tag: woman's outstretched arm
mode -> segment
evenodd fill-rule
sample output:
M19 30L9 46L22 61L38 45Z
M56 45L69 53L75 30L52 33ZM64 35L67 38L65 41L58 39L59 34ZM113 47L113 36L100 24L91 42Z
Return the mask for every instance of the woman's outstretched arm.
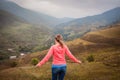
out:
M48 61L51 56L52 56L53 52L53 45L49 50L47 54L36 66L39 67L41 66Z

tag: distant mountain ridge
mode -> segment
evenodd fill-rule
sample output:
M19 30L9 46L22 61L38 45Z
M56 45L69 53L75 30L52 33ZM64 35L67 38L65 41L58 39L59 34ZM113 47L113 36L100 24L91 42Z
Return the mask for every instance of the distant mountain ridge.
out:
M84 24L90 24L94 22L97 22L97 21L102 21L102 22L106 21L105 24L103 26L109 25L110 23L112 23L112 22L120 21L120 7L119 7L112 9L103 13L98 15L94 15L94 16L88 16L89 17L79 18L66 23L60 24L60 26L63 26L64 27L64 26L68 26L72 24L72 25L77 25L78 27L84 25ZM114 19L112 20L112 19ZM70 24L70 23L72 23ZM108 21L107 21L108 20ZM58 25L59 26L59 25Z
M16 4L12 2L3 0L4 1L0 1L0 9L5 10L23 19L31 23L38 24L38 23L41 24L45 24L46 22L46 25L51 24L51 21L53 21L57 19L50 16L35 12L21 7Z
M55 29L60 31L56 31L54 32L58 33L56 32L62 31L60 32L64 35L67 35L67 38L71 37L72 38L76 37L80 36L79 37L85 33L89 31L99 29L103 27L109 25L107 26L114 24L118 22L120 22L120 7L116 7L118 8L115 8L111 10L110 10L98 15L85 17L84 18L80 18L73 20L69 22L63 23L56 26L57 29Z
M61 23L70 21L72 19L66 18L68 19L63 18L63 19L56 18L42 13L33 11L28 9L23 8L18 5L17 4L10 1L4 0L0 0L0 9L7 11L25 20L29 22L29 23L42 25L50 27L48 26L51 26L52 27L56 25Z

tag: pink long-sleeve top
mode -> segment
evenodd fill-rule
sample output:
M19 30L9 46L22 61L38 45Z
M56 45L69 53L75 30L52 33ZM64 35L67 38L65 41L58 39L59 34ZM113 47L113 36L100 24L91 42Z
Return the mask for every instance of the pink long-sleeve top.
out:
M65 55L65 54L72 60L77 63L78 62L80 61L76 59L71 53L67 46L64 46L63 48L58 44L52 46L51 47L48 52L46 56L36 65L40 66L44 64L44 63L48 61L51 56L53 56L53 60L52 64L57 65L59 65L66 64Z

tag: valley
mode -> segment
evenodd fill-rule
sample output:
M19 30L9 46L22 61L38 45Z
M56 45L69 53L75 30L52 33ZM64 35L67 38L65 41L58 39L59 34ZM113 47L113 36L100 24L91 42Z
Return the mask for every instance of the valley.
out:
M1 0L0 3L0 41L1 45L0 50L0 59L7 59L11 56L19 56L21 52L22 53L25 53L24 54L33 52L40 51L47 49L53 44L54 44L53 39L54 35L59 33L63 35L65 41L70 41L81 37L86 33L98 30L103 29L111 25L113 25L120 22L120 7L115 8L98 15L91 16L80 18L67 18L69 17L61 18L57 18L41 13L40 13L26 9L10 1L5 0ZM15 52L11 52L7 50L11 49ZM101 40L103 39L100 36ZM115 40L117 39L113 39ZM117 41L113 41L115 42ZM5 44L2 44L3 43Z
M51 45L54 45L54 36L57 34L62 34L64 39L65 44L67 45L74 56L78 59L82 61L82 64L73 63L66 55L67 67L67 72L65 78L65 80L119 80L120 74L119 75L120 69L120 8L119 6L96 15L83 17L79 18L71 18L69 17L57 18L50 15L45 14L41 12L33 11L29 9L23 7L9 0L0 0L0 80L51 80L51 70L52 56L49 61L41 67L38 68L34 65L39 62L38 61L42 60L47 53Z

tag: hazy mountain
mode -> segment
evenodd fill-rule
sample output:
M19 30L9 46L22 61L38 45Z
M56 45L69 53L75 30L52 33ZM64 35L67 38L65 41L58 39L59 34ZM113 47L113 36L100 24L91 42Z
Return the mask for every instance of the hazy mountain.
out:
M75 18L63 17L65 18L59 18L59 21L62 23L69 22L75 19Z
M5 0L0 0L0 9L5 10L23 19L29 22L29 23L42 25L49 26L53 27L54 26L61 23L66 22L71 20L71 18L66 18L60 19L62 18L56 18L42 13L33 11L28 9L26 9L22 7L21 7L15 3Z
M44 26L33 25L28 23L23 20L20 19L16 16L8 12L1 10L0 11L0 59L2 59L8 57L10 55L19 54L21 52L29 52L31 51L40 50L49 46L50 45L52 45L48 43L50 42L48 42L51 37L52 33L53 32L46 27ZM13 52L9 52L8 49L10 49L14 50ZM47 43L45 46L44 43Z
M31 23L37 24L52 25L54 20L55 22L56 20L56 18L50 16L40 13L36 12L23 8L12 2L4 0L0 1L0 9L5 10L19 17L24 19L25 20Z
M89 31L98 29L99 28L109 25L116 23L120 21L120 7L116 7L118 8L115 8L111 10L110 10L98 15L90 16L82 18L79 18L66 23L60 24L55 27L58 29L55 29L59 31L55 31L57 32L55 33L60 32L65 35L67 35L67 38L70 37L72 38L73 36L73 38L76 37L80 36Z

